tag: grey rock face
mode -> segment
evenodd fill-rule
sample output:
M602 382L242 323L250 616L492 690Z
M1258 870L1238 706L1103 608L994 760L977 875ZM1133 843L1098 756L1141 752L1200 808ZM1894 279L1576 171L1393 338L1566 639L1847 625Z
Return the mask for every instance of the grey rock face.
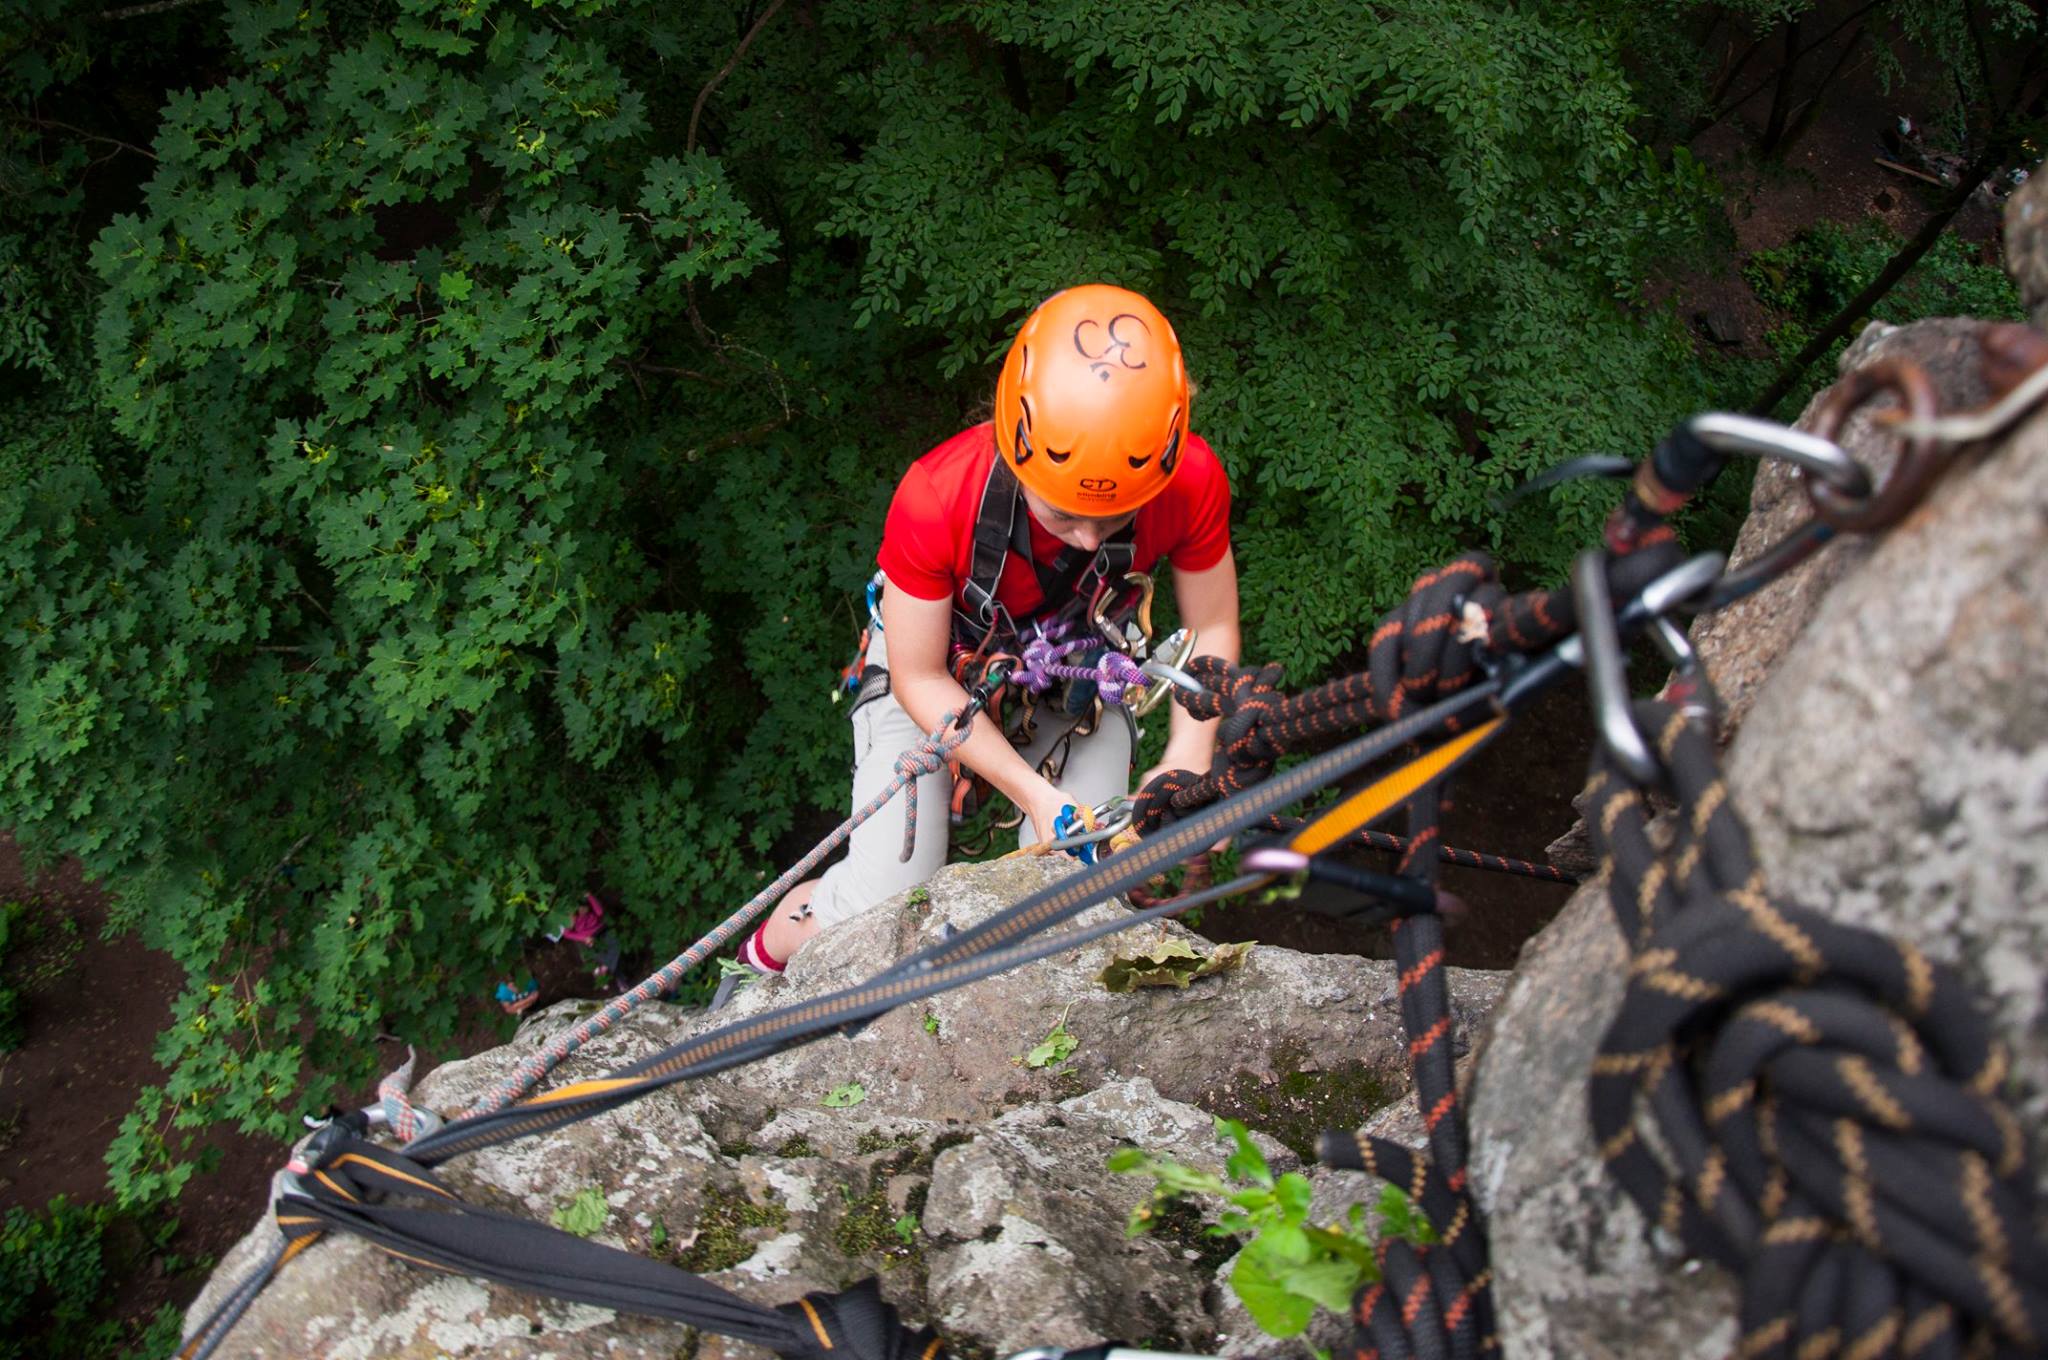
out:
M543 1219L594 1186L612 1207L598 1240L675 1260L750 1299L773 1305L874 1275L909 1319L936 1323L950 1340L998 1352L1123 1338L1204 1351L1217 1344L1225 1292L1215 1285L1216 1253L1195 1224L1126 1241L1123 1226L1151 1183L1104 1170L1109 1154L1127 1143L1220 1172L1212 1111L1242 1117L1299 1145L1323 1125L1355 1125L1408 1090L1391 963L1257 947L1243 966L1189 987L1110 994L1094 978L1111 959L1171 925L1113 938L884 1017L853 1038L829 1038L735 1072L679 1087L572 1127L456 1159L443 1173L473 1201ZM492 1285L417 1271L352 1240L328 1240L293 1262L232 1335L223 1357L383 1356L758 1358L761 1352L671 1324L543 1300ZM969 927L1068 869L1053 859L1020 859L944 870L917 904L900 898L818 937L782 979L753 986L716 1017L669 1006L649 1006L562 1064L554 1083L592 1078L700 1031L844 987L939 938L944 926ZM510 1045L428 1073L416 1097L443 1112L463 1109L588 1008L567 1002L531 1017ZM1468 1043L1503 985L1498 974L1450 973L1461 1043ZM199 1318L273 1240L266 1222L225 1260L191 1315ZM1079 1043L1068 1064L1034 1071L1019 1059L1060 1022ZM852 1081L867 1094L852 1108L822 1108L824 1095ZM1278 1170L1300 1161L1279 1138L1262 1143ZM1083 920L1125 909L1104 904Z
M1963 970L2015 1051L2014 1099L2035 1141L2036 1170L2048 1166L2048 911L2048 709L2048 413L2039 412L1997 449L1967 452L1921 508L1877 540L1837 542L1786 579L1696 630L1713 676L1742 719L1727 757L1728 781L1774 891L1840 919L1905 938ZM1589 1139L1584 1090L1592 1056L1621 996L1626 955L1597 886L1585 888L1527 949L1495 1016L1473 1082L1474 1180L1488 1219L1506 1352L1510 1357L1724 1357L1735 1340L1733 1283L1717 1270L1682 1263L1603 1173ZM1905 353L1928 368L1949 410L1983 399L1975 364L1976 323L1945 321L1867 331L1847 362ZM1760 473L1742 553L1773 539L1803 512L1803 496L1781 471ZM1861 416L1844 431L1844 443L1869 465L1889 464L1886 438Z
M2048 172L2048 167L2036 166L2030 180L2012 195L2007 204L2004 217L2004 244L2008 271L2018 285L2034 326L2048 331Z

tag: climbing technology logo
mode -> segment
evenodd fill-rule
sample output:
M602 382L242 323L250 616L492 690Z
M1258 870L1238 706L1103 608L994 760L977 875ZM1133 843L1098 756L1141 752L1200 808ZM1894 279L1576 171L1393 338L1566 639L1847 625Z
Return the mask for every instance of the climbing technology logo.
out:
M1073 329L1073 343L1099 381L1108 382L1116 368L1138 371L1147 367L1141 346L1151 338L1150 329L1140 317L1130 313L1119 313L1106 324L1091 318L1080 321Z
M1078 484L1081 496L1113 501L1118 484L1116 480L1111 478L1091 477L1080 479Z

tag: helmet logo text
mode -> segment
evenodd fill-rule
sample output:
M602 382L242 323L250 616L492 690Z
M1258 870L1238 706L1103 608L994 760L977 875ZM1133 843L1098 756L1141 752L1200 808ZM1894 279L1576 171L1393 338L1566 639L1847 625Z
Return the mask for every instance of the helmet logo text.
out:
M1100 381L1108 382L1114 367L1140 371L1148 365L1134 355L1134 346L1150 338L1149 328L1140 317L1129 313L1119 313L1106 324L1090 318L1077 323L1073 332L1074 345Z

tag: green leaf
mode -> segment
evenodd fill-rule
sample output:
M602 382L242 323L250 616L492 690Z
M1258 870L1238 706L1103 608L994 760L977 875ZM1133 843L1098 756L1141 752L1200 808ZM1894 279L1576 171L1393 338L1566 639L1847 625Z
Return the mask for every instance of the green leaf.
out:
M1063 1016L1041 1041L1025 1054L1021 1062L1028 1068L1040 1069L1066 1061L1078 1047L1078 1039L1065 1028Z
M1290 1293L1303 1297L1341 1317L1349 1313L1353 1297L1365 1277L1357 1264L1342 1260L1324 1260L1303 1263L1275 1273L1279 1285Z
M918 1215L911 1213L906 1213L892 1223L891 1229L907 1246L914 1238L920 1225Z
M555 1227L579 1237L591 1237L603 1229L609 1215L609 1206L603 1193L598 1187L586 1187L566 1203L555 1210L550 1219Z
M1185 989L1193 980L1241 966L1256 942L1246 941L1216 945L1205 955L1184 939L1165 935L1150 947L1136 954L1114 957L1098 976L1098 980L1112 993L1127 992L1139 987L1171 987Z
M850 1082L834 1088L823 1097L821 1104L827 1108L848 1108L862 1103L868 1097L864 1086L857 1082Z
M1240 1254L1228 1280L1255 1323L1268 1334L1280 1338L1296 1336L1305 1330L1313 1313L1314 1301L1289 1289L1273 1274L1261 1256L1248 1250Z
M1271 1187L1273 1181L1267 1161L1242 1122L1218 1117L1215 1122L1216 1136L1229 1140L1235 1147L1226 1162L1226 1172L1233 1180Z

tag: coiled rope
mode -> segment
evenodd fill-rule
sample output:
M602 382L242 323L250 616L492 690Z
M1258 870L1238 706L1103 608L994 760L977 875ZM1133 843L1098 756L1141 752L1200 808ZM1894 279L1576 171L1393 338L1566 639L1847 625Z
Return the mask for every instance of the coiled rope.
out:
M1999 1098L2008 1059L1956 973L1910 946L1771 898L1721 777L1710 736L1667 704L1637 703L1636 723L1654 742L1679 804L1668 847L1652 839L1643 792L1604 751L1591 785L1593 838L1612 871L1608 900L1633 956L1626 996L1597 1057L1588 1093L1595 1139L1606 1164L1647 1219L1740 1277L1743 1360L1836 1355L1864 1358L2038 1355L2048 1332L2048 1244L2039 1232L2032 1173L2019 1123ZM1658 1134L1647 1139L1636 1117L1646 1104Z

